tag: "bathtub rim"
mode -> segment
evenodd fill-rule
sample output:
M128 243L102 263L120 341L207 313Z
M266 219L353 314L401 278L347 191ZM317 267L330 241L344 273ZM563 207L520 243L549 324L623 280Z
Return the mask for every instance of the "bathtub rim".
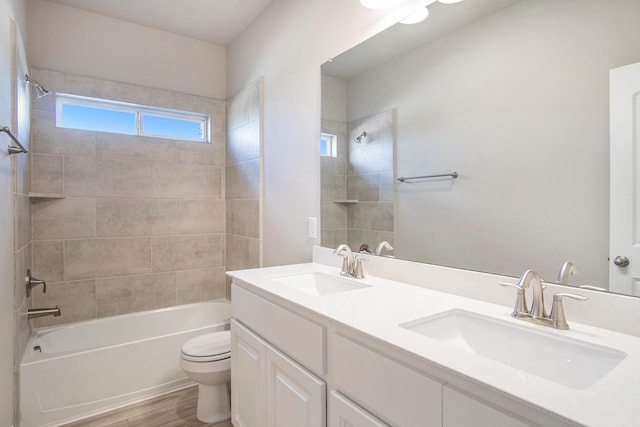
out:
M229 305L230 309L231 301L226 298L215 299L154 309L128 313L94 319L90 319L64 324L36 328L32 328L31 332L27 341L24 353L20 362L20 366L34 364L56 359L66 357L72 354L83 354L98 351L108 347L119 347L124 346L133 342L142 342L165 336L170 336L186 332L184 331L156 335L133 341L127 341L107 346L92 347L75 349L67 351L55 353L41 353L34 350L34 341L44 334L64 329L72 329L90 323L101 322L107 322L114 319L120 319L125 317L140 316L151 313L159 313L173 311L198 306L209 303L213 303ZM225 329L228 329L231 317L231 312L229 317L222 320L214 324L204 325L197 328L188 329L187 331L196 331L218 325L225 325Z

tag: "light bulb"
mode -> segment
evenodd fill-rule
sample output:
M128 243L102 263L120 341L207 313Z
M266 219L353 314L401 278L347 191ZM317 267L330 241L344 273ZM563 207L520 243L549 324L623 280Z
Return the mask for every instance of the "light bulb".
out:
M429 13L429 12L428 8L424 7L419 9L410 15L403 19L399 21L400 23L405 24L415 24L423 21L428 17Z

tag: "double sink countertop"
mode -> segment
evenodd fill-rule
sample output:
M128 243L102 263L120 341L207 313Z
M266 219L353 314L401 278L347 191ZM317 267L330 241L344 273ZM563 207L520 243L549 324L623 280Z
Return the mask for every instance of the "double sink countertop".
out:
M510 316L512 308L372 276L359 280L341 277L338 269L317 262L228 272L236 284L286 308L293 305L364 334L425 362L416 368L447 381L456 378L468 385L476 384L565 421L592 426L640 425L640 338L571 321L570 303L565 305L570 330L558 330L514 319ZM471 328L462 334L477 335L479 350L471 348L456 338L460 320ZM566 346L569 352L556 352L564 360L550 360L561 369L546 366L545 356L555 357L556 350ZM586 354L593 352L594 358L583 359L582 348ZM523 348L529 341L542 343ZM490 352L493 343L496 351Z

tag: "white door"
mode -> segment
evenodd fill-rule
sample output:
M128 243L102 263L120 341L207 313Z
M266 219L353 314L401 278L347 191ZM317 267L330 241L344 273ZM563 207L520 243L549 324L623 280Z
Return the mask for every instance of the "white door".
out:
M264 427L266 415L265 397L266 351L265 343L234 320L231 320L231 347L232 361L231 366L232 420L234 427Z
M389 427L384 423L362 408L335 391L332 391L329 396L328 415L329 420L328 427Z
M610 220L610 260L609 289L614 292L640 296L640 63L614 69L610 71Z
M326 427L326 416L325 383L288 358L267 345L267 389L267 427Z

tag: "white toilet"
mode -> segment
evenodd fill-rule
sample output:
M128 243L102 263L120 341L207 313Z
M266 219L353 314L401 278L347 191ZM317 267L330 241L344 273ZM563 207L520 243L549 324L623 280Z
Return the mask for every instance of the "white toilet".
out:
M197 417L200 421L207 423L216 423L230 418L230 394L229 389L231 360L230 343L230 331L221 331L201 335L189 340L182 346L180 363L182 368L190 378L199 384L198 390Z

